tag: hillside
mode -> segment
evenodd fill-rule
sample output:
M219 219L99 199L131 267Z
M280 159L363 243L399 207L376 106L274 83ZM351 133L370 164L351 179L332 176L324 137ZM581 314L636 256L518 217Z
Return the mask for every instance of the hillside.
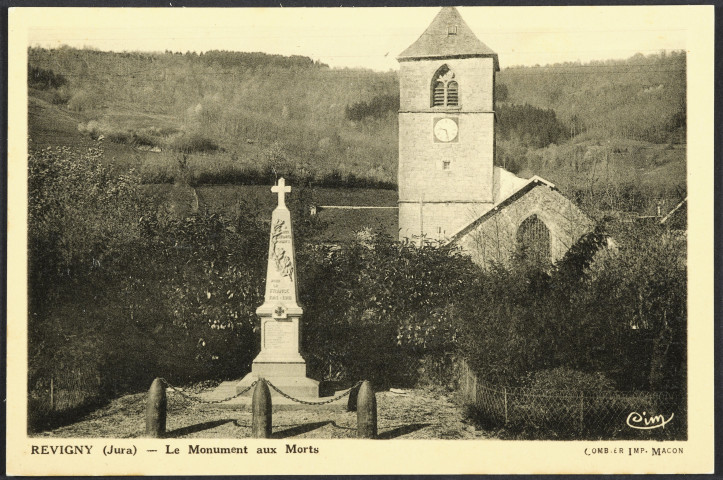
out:
M358 69L332 69L308 58L236 52L178 53L112 53L62 47L54 50L30 48L30 136L37 146L100 141L117 154L114 163L139 167L146 183L170 183L182 176L196 184L240 183L245 184L266 183L281 173L295 182L320 185L394 188L396 184L398 80L395 72L382 73ZM585 64L575 63L503 69L498 76L498 164L520 175L542 174L571 194L616 188L638 188L640 175L650 188L643 196L666 197L680 195L685 189L685 55L682 51ZM655 172L676 172L675 179Z
M585 64L572 62L538 67L515 67L503 69L498 76L499 90L498 102L505 104L529 104L542 109L552 109L566 126L570 137L587 133L598 139L612 136L657 143L685 143L686 91L686 60L685 51L647 55L638 54L626 60L597 61Z
M287 176L303 176L312 171L314 176L347 178L351 174L359 174L377 184L393 185L396 177L396 123L380 119L354 123L345 121L345 106L381 94L395 94L398 90L396 74L360 70L335 70L301 57L284 57L252 53L210 52L202 55L118 53L62 48L53 50L29 49L29 65L61 76L67 81L56 88L47 89L47 83L30 80L30 85L52 91L45 99L65 111L75 113L82 130L89 135L123 143L158 146L164 151L183 150L187 153L224 153L222 160L246 166L274 163L290 163L296 171L286 172ZM269 165L273 167L289 169L289 165Z

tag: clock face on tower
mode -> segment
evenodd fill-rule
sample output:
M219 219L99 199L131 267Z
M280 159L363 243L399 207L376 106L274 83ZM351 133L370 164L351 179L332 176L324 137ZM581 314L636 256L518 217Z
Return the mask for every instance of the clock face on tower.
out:
M447 118L435 118L433 130L435 142L449 143L450 142L458 142L458 122L457 118L445 117Z

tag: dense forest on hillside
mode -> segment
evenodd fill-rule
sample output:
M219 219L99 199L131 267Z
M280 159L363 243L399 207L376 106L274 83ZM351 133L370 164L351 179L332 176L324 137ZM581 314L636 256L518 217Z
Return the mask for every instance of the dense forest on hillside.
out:
M626 60L595 61L585 64L574 62L537 67L508 68L501 71L497 80L503 87L497 101L503 104L529 104L539 108L554 110L559 118L568 128L571 136L578 135L588 132L597 138L616 137L659 143L674 141L683 142L686 113L686 62L685 51L668 53L664 51L659 54L647 55L638 54Z
M354 124L345 121L345 106L384 94L397 94L398 86L395 72L381 73L363 70L336 70L302 57L284 57L255 53L218 52L177 54L116 53L61 48L56 50L29 49L29 62L31 66L50 70L67 78L68 84L59 87L54 101L95 121L87 130L119 134L131 130L139 135L171 136L180 133L212 139L222 149L250 163L257 163L267 156L271 147L284 152L294 166L315 172L348 174L361 171L371 178L392 183L396 176L396 128L379 128L380 118Z
M297 182L314 180L317 185L359 185L392 187L396 184L398 83L397 73L352 69L334 69L305 57L217 51L206 52L116 53L62 47L55 49L29 48L29 85L51 103L82 120L77 127L83 135L146 148L158 147L163 152L143 165L144 182L175 181L179 152L191 156L187 161L201 169L192 179L199 183L265 182L281 173ZM645 186L646 192L632 196L680 196L684 191L686 107L685 52L662 53L619 60L502 69L497 78L498 164L522 176L538 174L553 181L571 196ZM213 153L213 162L204 156Z

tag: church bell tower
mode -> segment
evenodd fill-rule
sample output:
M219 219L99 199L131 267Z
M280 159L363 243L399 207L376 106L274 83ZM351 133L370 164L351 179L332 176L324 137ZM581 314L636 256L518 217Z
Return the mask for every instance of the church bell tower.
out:
M443 241L490 209L493 203L493 173L495 134L494 94L495 72L499 70L497 55L477 38L454 7L443 7L419 39L397 57L400 64L399 163L398 170L400 240L406 238L417 241Z

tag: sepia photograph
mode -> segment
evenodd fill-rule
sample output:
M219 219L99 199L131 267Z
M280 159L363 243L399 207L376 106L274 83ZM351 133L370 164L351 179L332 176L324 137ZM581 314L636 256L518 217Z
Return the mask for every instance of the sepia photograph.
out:
M442 7L408 8L13 8L10 12L10 108L8 297L8 474L477 473L704 473L712 470L713 361L712 184L713 9L705 7Z

